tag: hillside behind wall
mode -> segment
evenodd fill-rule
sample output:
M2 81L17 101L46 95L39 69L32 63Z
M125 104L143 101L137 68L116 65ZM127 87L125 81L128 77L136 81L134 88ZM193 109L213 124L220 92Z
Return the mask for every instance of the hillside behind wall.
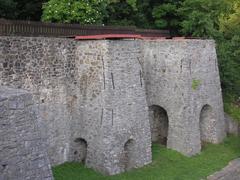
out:
M36 113L36 108L34 105L31 94L25 91L18 89L13 89L0 86L0 179L3 180L47 180L51 180L52 176L50 164L48 157L44 140L41 136L38 125L38 117Z

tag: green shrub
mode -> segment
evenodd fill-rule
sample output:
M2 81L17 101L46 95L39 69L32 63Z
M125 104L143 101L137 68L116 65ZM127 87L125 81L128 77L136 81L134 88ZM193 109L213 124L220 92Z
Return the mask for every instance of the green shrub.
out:
M42 20L46 22L53 22L70 23L91 24L101 24L106 12L107 0L49 0L48 2L43 4L43 11Z

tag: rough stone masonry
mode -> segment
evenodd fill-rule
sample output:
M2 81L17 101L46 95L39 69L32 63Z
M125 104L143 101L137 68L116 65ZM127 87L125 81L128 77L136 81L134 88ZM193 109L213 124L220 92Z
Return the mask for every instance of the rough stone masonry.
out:
M17 89L13 89L1 86L0 89L0 157L0 179L3 180L33 180L51 180L52 176L51 169L47 153L46 148L40 134L38 127L38 119L37 115L36 110L33 103L31 94L25 91Z
M34 103L39 115L38 121L41 137L46 144L48 156L52 166L68 161L76 161L81 162L105 174L111 175L123 172L129 169L143 166L151 162L151 141L159 142L188 156L200 153L202 142L220 143L225 135L225 130L221 92L214 41L208 40L157 40L153 41L143 40L114 40L76 41L71 39L32 37L0 37L0 85L8 86L16 89L20 88L28 91L32 94Z

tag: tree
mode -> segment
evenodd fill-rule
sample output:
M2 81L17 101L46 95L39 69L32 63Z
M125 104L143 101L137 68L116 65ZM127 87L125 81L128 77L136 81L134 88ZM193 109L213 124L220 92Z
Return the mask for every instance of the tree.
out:
M152 16L152 12L153 8L156 4L159 4L159 0L110 0L110 2L107 8L107 12L108 16L104 19L105 24L110 25L134 25L140 28L155 28L154 21Z
M217 50L219 62L220 74L221 78L221 82L224 94L230 94L235 95L239 97L240 95L240 59L239 61L240 55L239 49L240 45L240 36L236 36L231 40L226 40L218 41L217 44Z
M104 19L104 24L109 25L127 26L131 25L135 25L134 16L135 16L136 6L134 3L134 1L130 1L130 4L129 2L125 0L121 0L117 1L115 0L108 4L107 9L106 7L107 12L107 16Z
M43 4L43 11L42 20L46 22L53 22L70 23L91 24L101 24L104 17L106 13L106 10L107 0L51 0Z
M163 4L158 5L153 8L153 12L152 14L155 20L155 26L160 29L167 29L171 31L171 34L175 35L179 33L178 32L180 22L180 18L178 15L178 11L177 11L180 5L180 2L182 1L177 1L167 0L162 3Z
M40 20L42 12L42 3L46 0L0 0L0 18L10 19L27 20Z
M228 1L229 4L230 2L230 9L225 13L220 16L220 32L223 33L223 40L218 40L218 54L220 62L220 72L222 84L224 91L228 93L234 94L238 96L240 96L240 48L239 50L240 44L240 1L238 0L234 0L232 1Z
M39 21L41 19L42 11L42 4L47 1L45 0L17 0L17 4L16 9L18 15L17 19L26 20L32 20Z
M220 31L224 33L226 37L231 37L235 35L240 33L240 0L236 0L231 2L227 1L228 2L230 7L229 11L224 14L221 15L220 20Z
M178 11L179 16L183 19L180 24L182 34L189 36L192 35L192 36L201 37L213 37L217 35L218 34L219 24L219 17L222 12L224 12L227 5L225 1L225 0L194 0L186 0L182 2L181 6Z
M13 19L17 17L16 10L15 12L16 8L17 4L18 3L14 2L14 0L0 0L0 18Z
M154 19L152 15L153 7L159 2L155 0L137 0L136 5L137 9L137 13L135 19L136 26L142 28L156 28L154 23Z

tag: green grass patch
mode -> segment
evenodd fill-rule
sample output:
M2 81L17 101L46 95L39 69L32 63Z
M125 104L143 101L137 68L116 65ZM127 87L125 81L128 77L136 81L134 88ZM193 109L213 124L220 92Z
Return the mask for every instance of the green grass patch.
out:
M240 122L240 107L238 103L236 103L235 98L231 96L225 96L224 99L224 111L229 115L235 120L239 122Z
M228 162L240 156L240 137L231 136L226 138L222 144L215 145L213 144L206 144L203 150L200 154L190 158L184 156L177 152L156 144L153 144L152 150L153 158L153 162L149 165L142 168L132 170L128 172L113 176L104 176L98 173L91 169L89 169L78 163L66 163L52 168L55 180L199 180L219 170L228 164Z

